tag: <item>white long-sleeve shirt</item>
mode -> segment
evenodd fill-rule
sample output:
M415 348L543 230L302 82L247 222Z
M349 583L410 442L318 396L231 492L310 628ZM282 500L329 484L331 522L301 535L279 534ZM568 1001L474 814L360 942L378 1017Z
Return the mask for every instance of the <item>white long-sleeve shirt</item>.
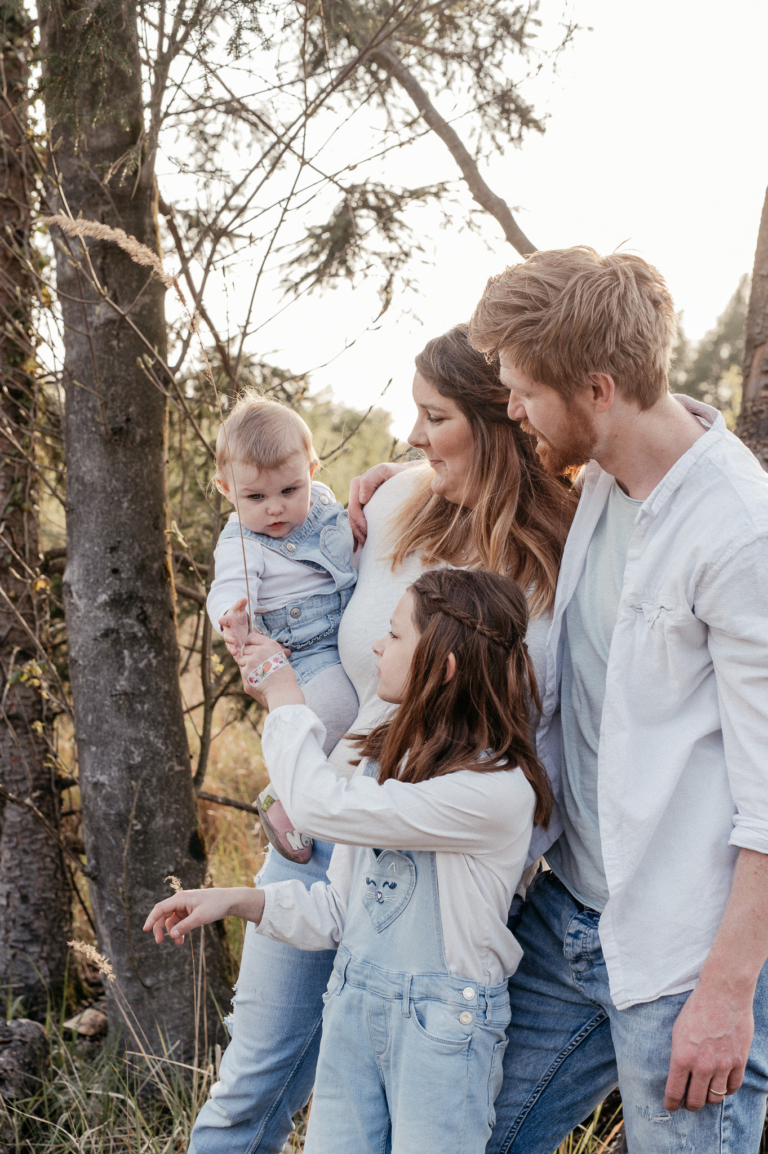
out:
M258 933L306 949L336 948L342 936L357 846L434 851L447 967L452 975L497 986L514 972L523 953L506 925L509 907L526 861L535 805L533 790L519 768L486 772L461 771L414 784L390 779L382 784L359 773L351 779L340 778L322 752L323 726L307 706L291 705L274 710L266 720L262 741L271 779L293 824L308 834L335 842L327 883L317 881L308 892L301 880L287 881L267 886L264 912Z
M598 755L598 806L602 852L609 895L599 926L613 1001L619 1009L693 988L721 921L730 892L739 846L768 854L768 477L751 453L727 429L719 412L681 395L676 399L708 425L708 431L680 458L639 509L629 546L618 613L610 647ZM563 557L547 650L539 751L557 788L561 753L558 699L562 665L564 615L584 566L588 545L614 480L593 461L586 468L582 494ZM562 825L553 821L547 840L554 840ZM547 847L540 835L535 846L542 853Z

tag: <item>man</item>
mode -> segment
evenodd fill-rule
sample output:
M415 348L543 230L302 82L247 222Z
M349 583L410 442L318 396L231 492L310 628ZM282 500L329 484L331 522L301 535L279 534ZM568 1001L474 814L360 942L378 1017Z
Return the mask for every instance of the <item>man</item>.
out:
M510 984L512 1020L490 1154L549 1154L619 1084L630 1154L758 1154L768 1088L768 812L768 477L714 409L668 392L667 371L676 322L672 301L660 273L636 256L575 248L538 253L490 281L472 320L470 338L478 349L499 360L501 379L510 389L509 415L537 435L540 458L556 473L584 465L579 506L564 553L549 639L538 750L556 786L561 819L550 827L549 870L538 873L514 927L525 956ZM383 475L361 486L363 500Z

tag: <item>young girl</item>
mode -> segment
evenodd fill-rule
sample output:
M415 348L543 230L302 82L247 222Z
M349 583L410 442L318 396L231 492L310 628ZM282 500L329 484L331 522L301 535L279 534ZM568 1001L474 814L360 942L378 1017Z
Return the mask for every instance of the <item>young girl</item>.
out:
M255 922L260 933L305 949L339 948L325 1000L322 1038L305 1154L381 1154L389 1140L393 1154L419 1154L432 1148L482 1154L491 1131L510 1014L506 983L522 954L507 926L507 914L526 859L533 820L547 821L552 803L550 786L530 741L529 710L537 695L524 639L528 616L525 595L511 579L490 573L444 569L423 574L401 599L392 617L390 634L375 645L380 698L401 707L394 717L358 740L362 757L358 775L350 781L338 778L322 753L323 728L307 708L293 673L272 642L251 636L241 663L245 682L271 709L263 734L263 752L289 815L304 829L336 843L326 884L289 881L258 889L183 891L155 906L145 926L161 944L165 927L178 944L191 929L233 913Z
M251 390L244 390L217 435L215 483L223 495L236 506L218 541L215 553L215 576L206 605L213 625L240 646L254 627L290 650L292 665L309 704L326 728L325 752L330 752L358 715L358 698L339 661L338 628L358 576L352 562L354 544L347 513L329 488L312 480L318 461L308 426L296 412ZM257 805L265 833L276 850L288 859L305 865L312 855L312 839L293 828L271 782L258 798ZM247 592L250 596L253 621L247 619Z

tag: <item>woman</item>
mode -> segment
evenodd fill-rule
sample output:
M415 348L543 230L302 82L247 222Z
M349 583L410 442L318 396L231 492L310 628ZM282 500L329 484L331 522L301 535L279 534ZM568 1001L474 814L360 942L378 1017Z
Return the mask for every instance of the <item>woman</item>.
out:
M391 613L404 592L425 569L439 566L482 567L514 577L527 591L532 618L526 638L535 668L540 668L559 563L576 502L568 487L545 472L536 455L535 442L506 416L507 395L491 365L469 345L465 324L431 341L417 358L413 390L418 416L408 442L425 453L429 467L407 467L382 485L366 507L368 536L360 561L358 583L339 630L339 650L344 668L358 695L361 708L352 732L371 730L384 716L377 690L372 644L386 631ZM305 1104L311 1093L320 1040L322 998L333 966L334 952L304 952L260 937L248 925L230 1027L232 1038L221 1062L220 1079L200 1113L193 1131L190 1154L279 1154L291 1130L293 1114ZM308 887L326 876L332 846L316 840L311 863L298 868L271 852L256 881L260 885L299 875ZM352 776L355 750L343 739L330 758L338 773Z

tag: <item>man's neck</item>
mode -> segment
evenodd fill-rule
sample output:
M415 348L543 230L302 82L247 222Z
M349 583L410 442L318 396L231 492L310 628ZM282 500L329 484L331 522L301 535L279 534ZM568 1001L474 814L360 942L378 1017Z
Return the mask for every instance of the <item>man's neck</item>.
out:
M699 420L668 393L651 408L640 412L636 407L621 403L613 410L610 424L604 431L596 448L595 458L604 470L614 476L623 490L632 498L645 500L674 465L706 431Z

